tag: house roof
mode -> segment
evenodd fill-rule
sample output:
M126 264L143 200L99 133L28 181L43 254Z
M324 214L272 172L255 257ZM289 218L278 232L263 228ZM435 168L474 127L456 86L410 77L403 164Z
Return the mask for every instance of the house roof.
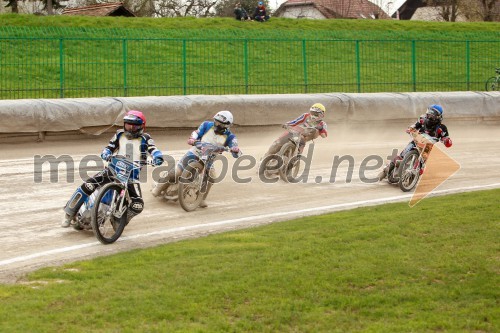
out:
M408 0L367 0L369 1L380 6L381 9L385 11L388 15L392 17Z
M63 9L62 15L95 16L136 16L125 7L124 7L122 2L115 3L105 3L92 5L83 7L67 8Z
M296 6L311 6L317 9L326 19L337 18L375 18L374 15L381 19L389 19L390 17L378 6L366 0L353 0L349 1L343 0L288 0L281 5L276 11L275 16L280 16L281 13L285 11L287 7Z

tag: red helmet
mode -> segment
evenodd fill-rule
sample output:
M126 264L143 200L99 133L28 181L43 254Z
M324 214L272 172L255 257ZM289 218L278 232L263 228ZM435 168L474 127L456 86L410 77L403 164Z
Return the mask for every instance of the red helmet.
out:
M132 110L127 113L123 119L124 121L124 131L127 138L131 139L136 138L142 135L145 128L146 123L146 119L144 115L141 111Z

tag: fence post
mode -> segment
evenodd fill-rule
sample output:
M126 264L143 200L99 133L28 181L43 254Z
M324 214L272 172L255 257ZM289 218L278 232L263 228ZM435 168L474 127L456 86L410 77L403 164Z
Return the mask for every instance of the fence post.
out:
M412 40L412 78L413 92L416 92L417 87L416 84L416 41L414 40Z
M304 80L304 93L308 93L308 82L307 67L306 48L306 41L307 40L303 39L302 44L303 62Z
M64 55L63 46L64 46L63 42L63 38L60 38L59 42L59 46L60 66L60 98L64 98Z
M127 77L127 39L123 39L123 66L124 84L124 96L126 97L128 96Z
M248 94L249 92L249 63L248 54L248 39L245 39L244 44L244 66L245 86L245 94Z
M466 41L466 74L467 90L470 91L470 41Z
M357 88L357 92L360 93L361 91L361 85L360 62L360 49L359 40L356 40L355 48L356 60L356 72Z
M183 94L186 95L187 95L187 71L186 56L187 58L186 51L186 41L187 40L183 39L182 57L183 65Z

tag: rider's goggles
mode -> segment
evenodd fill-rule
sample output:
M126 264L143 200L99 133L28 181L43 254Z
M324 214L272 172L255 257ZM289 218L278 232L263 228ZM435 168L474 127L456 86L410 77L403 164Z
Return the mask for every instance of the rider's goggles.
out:
M432 109L428 109L426 113L427 118L434 120L440 119L439 118L440 116L438 111Z
M220 128L224 128L227 129L231 126L230 125L229 123L223 123L217 120L214 120L215 127L216 126Z
M128 131L134 132L139 131L142 127L142 125L133 124L127 123L125 123L124 126L125 130Z
M323 111L319 109L315 108L314 108L310 110L310 114L313 116L318 117L322 117L323 115Z

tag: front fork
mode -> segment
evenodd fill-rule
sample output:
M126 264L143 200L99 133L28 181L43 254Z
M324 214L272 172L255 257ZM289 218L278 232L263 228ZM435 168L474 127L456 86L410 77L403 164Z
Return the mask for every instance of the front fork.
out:
M127 192L126 189L122 188L119 195L119 199L115 201L117 193L113 193L113 198L111 202L110 208L110 212L112 212L113 216L118 219L121 218L128 208L128 206L124 204L127 194L126 196Z

